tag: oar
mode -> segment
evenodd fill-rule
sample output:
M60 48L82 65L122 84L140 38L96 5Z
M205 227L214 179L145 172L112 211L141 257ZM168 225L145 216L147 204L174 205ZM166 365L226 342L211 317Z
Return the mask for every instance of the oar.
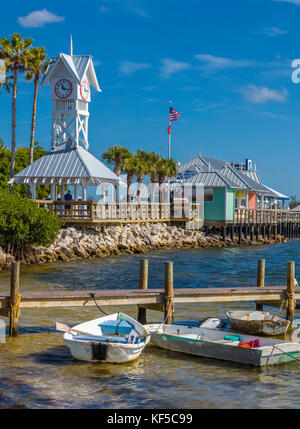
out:
M68 332L72 331L77 333L90 336L99 338L100 336L101 335L97 335L93 334L83 331L73 328L72 328L67 325L63 324L59 322L56 322L56 330L59 331L64 332Z

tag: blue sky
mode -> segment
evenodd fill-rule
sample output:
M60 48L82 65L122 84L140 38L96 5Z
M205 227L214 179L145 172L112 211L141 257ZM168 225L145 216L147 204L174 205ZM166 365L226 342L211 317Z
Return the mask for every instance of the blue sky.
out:
M92 0L88 2L47 0L41 3L37 1L19 2L14 9L8 1L1 5L1 37L17 32L34 38L34 46L45 46L50 57L69 50L69 34L73 36L74 54L92 54L102 94L93 92L90 105L89 136L90 150L97 158L109 146L116 144L124 146L133 151L139 148L156 151L167 158L168 142L168 101L172 100L174 108L183 114L172 127L172 157L182 162L188 160L200 151L203 155L235 161L251 158L256 164L264 183L288 195L297 195L300 199L299 178L300 134L300 86L291 81L291 61L300 57L299 38L300 0ZM17 105L17 146L29 144L33 85L22 80L19 86ZM50 149L51 105L48 86L39 90L36 137L43 147ZM0 90L0 136L10 147L10 96Z

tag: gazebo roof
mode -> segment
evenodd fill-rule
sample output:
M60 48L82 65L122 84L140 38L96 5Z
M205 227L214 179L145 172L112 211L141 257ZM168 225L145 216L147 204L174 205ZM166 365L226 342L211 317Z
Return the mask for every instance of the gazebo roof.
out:
M119 183L119 177L112 171L81 146L75 147L70 139L68 141L58 146L47 153L32 164L14 176L15 183L32 183L49 185L54 183L58 184L65 180L69 184L77 184L84 183L88 185L98 185L104 183L110 183L114 185Z

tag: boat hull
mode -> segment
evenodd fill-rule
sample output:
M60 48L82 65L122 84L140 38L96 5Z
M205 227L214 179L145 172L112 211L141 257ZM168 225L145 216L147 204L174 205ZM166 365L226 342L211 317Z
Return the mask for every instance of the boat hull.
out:
M151 339L143 325L124 313L116 313L100 318L96 319L77 325L64 334L63 339L73 357L78 360L92 362L123 363L132 361L139 357L146 345Z
M151 343L164 349L202 357L235 362L259 367L269 365L274 365L294 361L300 358L300 344L288 343L283 341L277 342L269 340L270 344L266 343L267 339L259 338L267 344L266 346L251 349L237 346L238 342L232 342L227 344L222 342L216 342L221 340L220 331L202 328L198 329L198 340L196 329L191 328L189 334L172 332L155 332L151 334ZM254 337L243 335L241 341L253 341ZM208 336L209 339L200 339L203 334ZM232 332L226 332L227 335L237 335ZM224 337L224 331L221 335Z
M273 336L280 335L284 334L287 330L289 326L290 322L277 316L273 315L269 313L261 312L244 312L239 311L235 312L227 312L226 314L233 330L236 330L251 334L257 335L261 335L261 334ZM237 313L237 317L235 316Z
M144 343L137 345L132 345L130 344L126 345L102 343L100 342L95 343L91 341L86 343L64 340L69 349L72 355L76 359L85 361L92 362L123 363L132 361L139 357L145 347L146 343Z

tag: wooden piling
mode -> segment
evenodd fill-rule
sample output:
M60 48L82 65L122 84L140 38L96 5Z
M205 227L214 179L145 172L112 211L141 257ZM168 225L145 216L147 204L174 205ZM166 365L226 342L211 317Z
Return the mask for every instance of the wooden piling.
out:
M286 292L287 300L287 304L286 319L290 321L292 326L293 320L294 322L294 316L295 304L294 295L295 283L294 285L295 279L295 262L288 261L287 266L287 287Z
M265 279L265 260L263 259L259 260L258 259L257 274L257 287L264 287ZM256 310L259 311L263 311L263 304L259 303L256 303Z
M165 262L165 280L164 284L165 288L164 303L164 317L165 323L170 324L172 323L173 319L173 293L174 295L173 288L173 262Z
M144 259L140 261L139 284L139 289L146 290L147 290L148 286L148 260ZM144 308L138 307L138 315L137 319L141 324L145 324L147 323L146 318L146 308Z
M20 310L19 307L20 302L19 287L19 278L20 266L19 262L12 262L11 273L10 296L10 321L9 336L10 338L18 336L18 326Z

